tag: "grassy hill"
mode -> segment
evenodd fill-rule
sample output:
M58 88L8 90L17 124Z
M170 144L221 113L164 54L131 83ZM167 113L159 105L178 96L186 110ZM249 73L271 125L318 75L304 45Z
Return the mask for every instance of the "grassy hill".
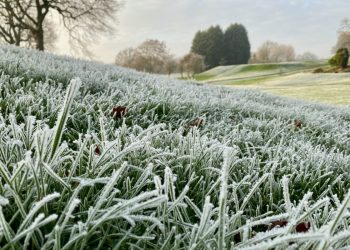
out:
M274 94L305 100L336 104L350 105L350 100L349 96L350 90L350 74L346 73L336 74L332 73L314 74L310 72L315 68L321 66L323 62L292 63L270 64L243 65L233 66L222 66L209 70L198 75L197 80L203 82L213 85L217 85L232 86L255 89Z
M0 246L4 249L222 249L224 245L229 249L274 249L299 248L340 249L350 245L350 214L348 210L350 203L350 110L345 107L337 107L291 100L251 90L202 85L137 72L121 68L12 47L1 46L0 53Z
M239 65L223 66L219 66L209 70L197 75L196 79L200 81L214 82L231 82L235 80L240 80L246 78L258 78L276 75L280 75L303 71L313 69L321 66L326 63L322 61L317 62L299 62L279 63L257 64Z

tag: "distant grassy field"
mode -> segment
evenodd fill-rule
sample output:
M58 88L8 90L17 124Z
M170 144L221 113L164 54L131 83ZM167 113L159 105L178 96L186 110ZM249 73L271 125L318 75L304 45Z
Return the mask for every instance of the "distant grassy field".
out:
M220 66L198 75L197 80L211 84L218 85L233 86L256 89L275 94L306 100L328 103L350 105L350 74L346 73L336 74L332 73L322 74L312 74L312 69L324 65L324 62L298 62L296 63L270 64L239 65L237 66Z

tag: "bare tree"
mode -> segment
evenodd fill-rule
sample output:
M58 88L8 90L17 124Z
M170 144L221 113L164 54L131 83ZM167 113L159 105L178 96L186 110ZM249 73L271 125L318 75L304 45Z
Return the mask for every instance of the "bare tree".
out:
M338 49L343 48L348 48L349 51L350 49L350 31L341 31L340 33L339 31L337 42L335 46L333 47L332 52L334 52L335 53Z
M271 58L270 59L273 48L277 45L277 43L269 41L267 41L261 45L258 49L256 53L252 54L254 55L252 59L251 57L251 62L254 63L265 63L270 62Z
M122 67L133 68L135 68L135 61L137 56L137 52L135 49L131 48L128 48L123 50L118 53L115 59L115 64Z
M183 70L183 71L187 72L187 76L192 78L196 75L195 74L202 72L205 67L204 61L204 57L195 53L189 53L182 58L179 64L182 66L180 66Z
M254 58L250 59L252 63L264 63L279 62L283 62L294 61L295 59L295 51L293 47L294 46L281 44L274 42L268 41L264 43L258 48L258 49L256 53L254 53Z
M295 51L293 47L289 45L279 44L278 43L276 47L275 45L272 49L270 56L270 61L273 62L283 62L294 61L295 59Z
M120 66L127 67L135 69L139 71L143 71L151 73L165 74L171 74L177 66L174 66L174 58L170 53L165 43L158 40L150 39L141 44L136 48L129 48L121 51L116 55L115 63Z
M120 6L119 1L115 0L0 0L2 13L0 15L10 22L1 23L0 33L3 38L7 29L20 29L22 38L18 40L26 40L29 33L35 41L36 50L45 50L45 23L49 23L50 14L55 12L60 18L64 26L69 31L71 45L76 48L86 53L88 52L87 45L94 41L98 38L98 34L105 33L109 33L115 29L111 22L114 18L114 14Z
M338 30L338 36L336 45L332 48L332 52L336 54L338 50L343 48L347 48L350 52L350 19L346 18L341 21L340 27Z
M177 67L177 62L174 56L172 55L168 55L168 56L165 61L165 68L166 72L169 76L176 71Z
M24 19L24 15L13 1L6 0L2 0L0 3L0 36L3 41L9 44L13 44L19 46L24 42L27 42L32 39L31 31L23 27L19 21L15 17L16 15L20 19Z
M148 40L147 40L137 47L137 53L139 54L138 63L141 67L141 70L144 71L152 73L163 73L165 72L164 67L165 67L166 59L168 58L169 54L167 47L165 43L158 40L150 39Z
M177 65L177 71L181 74L181 78L184 78L183 74L185 70L184 66L185 67L183 60L183 58L182 58L178 60Z

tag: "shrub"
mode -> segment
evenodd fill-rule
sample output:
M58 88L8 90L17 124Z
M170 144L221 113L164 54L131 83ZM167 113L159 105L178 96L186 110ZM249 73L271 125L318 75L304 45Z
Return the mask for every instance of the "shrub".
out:
M343 68L347 68L349 56L349 52L347 48L339 48L336 53L333 57L328 60L330 61L328 61L331 66L339 67Z

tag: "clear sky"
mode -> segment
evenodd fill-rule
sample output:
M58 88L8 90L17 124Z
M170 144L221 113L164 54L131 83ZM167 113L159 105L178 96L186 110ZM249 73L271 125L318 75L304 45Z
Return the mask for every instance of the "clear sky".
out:
M196 31L207 28L211 25L219 24L224 29L230 24L235 22L242 23L247 29L253 51L266 40L270 40L293 45L298 54L307 51L313 52L321 57L328 57L336 41L338 28L342 19L350 16L350 0L125 0L124 6L117 14L117 34L113 37L102 39L99 44L92 48L97 60L108 63L112 63L116 54L123 49L136 46L145 40L150 38L165 41L173 54L180 56L186 53L190 50L192 39ZM67 54L68 50L67 42L62 37L57 45L57 52Z

